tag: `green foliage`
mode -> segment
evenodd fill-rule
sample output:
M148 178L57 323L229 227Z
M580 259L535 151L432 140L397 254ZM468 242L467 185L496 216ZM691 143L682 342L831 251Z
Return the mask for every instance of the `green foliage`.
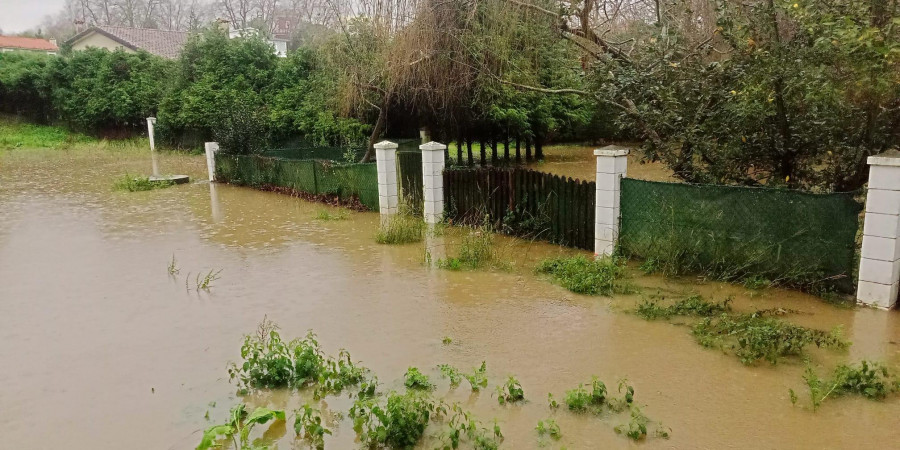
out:
M839 328L828 332L799 326L771 317L772 314L781 314L781 311L766 310L748 314L735 315L723 314L715 318L707 318L693 326L693 334L700 344L707 347L731 348L744 364L750 365L764 359L775 365L780 358L791 356L801 356L806 346L813 345L817 347L843 349L850 344L842 338Z
M447 364L442 364L438 366L443 376L449 379L451 388L455 388L459 386L462 378L461 374L457 368Z
M486 387L488 382L486 375L486 363L484 360L480 366L480 367L474 369L472 373L468 374L465 373L461 375L468 381L473 392L478 392L482 388Z
M409 389L426 390L430 390L434 388L434 386L427 375L421 373L418 368L410 367L407 371L404 377L404 385Z
M555 440L559 440L561 437L561 432L559 427L555 420L550 418L544 420L538 421L536 428L538 435L541 436L548 435Z
M505 383L497 386L496 392L499 404L501 405L518 402L524 400L524 392L520 383L514 376L510 376Z
M440 434L440 439L443 444L441 448L446 450L459 448L463 438L467 438L475 450L497 450L503 439L503 435L498 425L494 424L493 430L489 430L478 421L468 412L462 409L458 404L454 404L449 411L449 418L447 421L447 429Z
M418 242L423 239L425 230L425 222L419 217L415 217L404 214L394 214L383 223L380 226L376 236L376 242L383 244L404 244Z
M212 283L220 278L221 269L217 271L212 269L205 274L198 273L195 279L196 290L203 290L208 292L211 287L212 287Z
M719 315L723 313L731 311L730 303L732 302L731 297L719 303L714 303L704 300L702 296L698 295L693 295L667 306L662 306L658 301L650 300L644 300L638 306L635 312L638 315L648 320L663 319L668 319L674 316L705 317L709 317Z
M0 149L31 148L54 148L65 149L79 143L86 143L94 141L86 136L79 133L73 133L57 126L34 125L15 120L10 120L0 116ZM7 54L5 52L0 58Z
M454 341L448 336L444 336L446 337L442 338L442 344L445 345L449 345Z
M593 377L589 391L582 385L574 389L567 391L565 397L565 402L570 411L581 412L585 412L589 410L599 412L603 406L607 404L607 390L605 384L596 377Z
M404 394L392 393L388 396L386 404L380 404L372 399L357 399L349 411L354 423L354 429L357 433L361 442L368 447L411 448L419 443L430 420L437 410L437 404L428 396L421 395L414 391L409 391Z
M453 256L437 261L437 265L442 268L452 270L460 270L464 268L471 269L478 269L490 265L502 265L494 249L494 236L490 226L485 225L467 231L460 243L456 248L457 256Z
M170 262L169 262L167 266L167 270L168 274L172 276L177 275L180 271L181 270L177 267L177 263L174 253Z
M835 368L830 379L823 379L816 373L808 362L803 378L809 391L811 407L816 411L829 396L858 395L871 400L883 400L889 395L900 391L900 378L881 363L863 360L857 365L846 365L842 364ZM797 403L797 397L794 391L790 389L791 403Z
M336 212L332 212L329 210L323 209L319 209L316 214L315 218L318 220L327 221L341 220L345 220L349 219L349 213L345 210L339 210Z
M126 174L116 180L114 185L115 189L130 192L147 191L169 187L175 184L169 180L152 181L147 177L134 176Z
M633 288L624 280L626 271L625 270L624 260L613 257L605 257L597 259L589 259L580 255L569 258L559 258L542 261L537 268L537 272L551 275L555 280L568 290L581 294L610 296L614 294L623 294L632 292Z
M309 404L305 404L300 410L295 411L294 429L297 436L302 438L308 442L310 446L318 450L324 449L324 436L332 434L331 430L324 427L322 423L322 418L320 412L311 407Z
M631 411L631 419L627 424L619 425L614 428L617 433L623 434L633 440L638 441L646 438L647 434L647 427L649 423L649 419L639 410L641 409L634 407Z
M220 446L215 442L223 438L232 440L237 449L250 449L261 448L255 442L251 443L248 437L255 425L262 425L270 421L284 421L286 417L283 410L272 410L261 407L256 408L253 412L248 415L243 404L239 404L232 408L229 421L224 424L214 425L205 430L201 441L196 450L205 450Z

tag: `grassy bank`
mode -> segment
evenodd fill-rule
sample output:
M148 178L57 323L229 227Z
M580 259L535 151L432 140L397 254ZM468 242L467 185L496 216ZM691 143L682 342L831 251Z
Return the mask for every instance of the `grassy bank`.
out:
M25 122L13 116L5 115L0 115L0 150L29 149L39 148L68 149L83 147L138 147L149 148L148 138L133 138L117 140L100 139L81 133L72 131L60 126L50 125L42 125Z

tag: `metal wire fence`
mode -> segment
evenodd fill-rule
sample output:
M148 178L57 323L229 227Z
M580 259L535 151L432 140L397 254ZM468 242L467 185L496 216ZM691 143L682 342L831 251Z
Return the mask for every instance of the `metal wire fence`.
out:
M258 156L219 154L215 158L216 179L229 183L259 188L278 187L316 195L336 195L343 201L352 202L355 198L368 209L377 210L379 206L378 202L377 173L375 164L338 163L333 161L288 159L266 156Z
M619 249L627 255L644 258L647 269L673 273L702 273L720 279L734 281L755 277L769 281L811 289L829 287L852 293L858 217L861 207L852 193L817 194L778 189L654 182L624 178L621 184L621 229L619 239Z

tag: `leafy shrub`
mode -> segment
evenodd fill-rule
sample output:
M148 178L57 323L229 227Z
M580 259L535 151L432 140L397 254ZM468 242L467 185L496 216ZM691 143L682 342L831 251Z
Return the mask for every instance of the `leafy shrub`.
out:
M409 389L430 390L435 387L430 381L428 376L420 372L418 368L410 367L405 374L405 386Z
M524 392L520 383L514 376L510 376L505 383L497 387L496 391L499 404L503 405L504 404L518 402L524 400Z
M205 430L201 442L196 448L198 450L206 450L215 447L219 447L216 442L219 438L233 439L240 448L250 448L249 435L255 425L261 425L266 423L271 420L276 420L284 421L286 417L283 410L272 410L265 408L259 407L248 415L243 404L239 404L232 408L229 421L224 424L214 425Z
M667 319L675 316L708 317L718 315L731 310L730 304L732 300L730 298L720 303L714 303L704 300L702 296L698 295L694 295L684 299L680 300L669 306L661 306L657 301L642 301L634 313L648 320L653 320L661 318Z
M636 407L631 410L631 420L626 424L620 425L614 428L617 433L625 435L635 441L646 438L647 434L647 427L650 420Z
M392 393L388 396L386 405L380 405L370 399L358 399L351 408L350 415L354 423L354 428L363 444L369 447L384 446L391 448L411 448L418 444L422 437L431 417L436 411L436 406L431 397L420 395L412 390L404 394Z
M503 435L498 425L495 423L492 431L487 429L468 412L462 409L458 404L454 404L450 409L450 413L446 431L441 434L440 439L444 445L442 448L446 449L450 448L454 449L459 448L461 442L464 437L468 439L475 450L497 450L503 439Z
M450 365L446 364L442 364L438 366L443 376L449 379L451 388L455 388L460 384L462 377L458 369Z
M305 404L300 410L295 411L295 416L294 429L297 436L302 438L308 442L310 446L319 450L324 450L324 436L333 434L330 430L326 428L322 425L322 418L320 412L312 408L309 404Z
M763 359L775 365L781 357L802 355L805 347L814 344L818 347L844 349L850 344L843 339L838 329L829 332L812 329L788 323L769 316L772 311L759 311L751 314L732 315L723 314L716 318L707 318L693 326L693 334L700 344L707 347L732 348L744 364L752 364Z
M626 272L623 260L612 257L605 257L593 260L581 255L569 258L560 258L542 261L537 268L538 272L550 275L565 288L573 292L581 294L610 296L614 294L623 294L633 292L632 287L624 281Z
M486 387L488 382L486 375L486 363L487 362L483 361L480 367L476 368L471 374L463 374L463 376L469 383L472 391L475 392L480 391L480 389Z

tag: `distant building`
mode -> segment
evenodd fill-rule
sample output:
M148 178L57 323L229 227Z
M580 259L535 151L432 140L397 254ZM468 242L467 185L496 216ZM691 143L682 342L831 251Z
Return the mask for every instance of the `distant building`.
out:
M71 46L73 50L83 50L89 48L104 48L110 50L122 49L129 53L141 50L169 59L174 59L178 58L187 41L189 36L188 32L112 26L94 26L79 33L67 41Z
M21 51L39 52L53 55L57 54L59 50L55 39L46 39L12 36L4 36L0 35L0 52Z
M287 48L288 40L284 38L276 36L265 40L271 44L274 48L274 53L279 57L287 57ZM229 37L232 39L239 37L243 37L256 36L260 34L259 30L252 28L244 28L242 29L233 29L229 30Z

